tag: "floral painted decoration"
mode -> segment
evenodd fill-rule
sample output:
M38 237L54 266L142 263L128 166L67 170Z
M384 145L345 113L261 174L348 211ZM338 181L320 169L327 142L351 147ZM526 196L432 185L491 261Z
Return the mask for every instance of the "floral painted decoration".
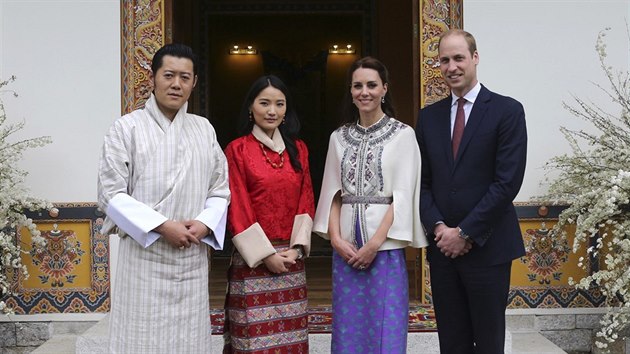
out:
M25 122L15 123L8 123L6 113L2 99L0 99L0 313L11 314L13 309L5 303L6 298L12 293L11 282L20 271L25 279L29 275L26 267L22 262L21 255L25 252L17 240L17 232L23 228L27 229L32 237L33 248L37 249L45 247L45 241L33 221L24 214L25 210L33 211L52 208L51 204L44 200L30 196L28 190L24 185L24 180L27 174L17 166L25 150L46 145L51 142L51 138L46 136L16 141L9 141L10 137L24 127ZM14 75L7 80L0 82L0 94L10 92L17 98L17 94L13 91L4 88L16 79Z

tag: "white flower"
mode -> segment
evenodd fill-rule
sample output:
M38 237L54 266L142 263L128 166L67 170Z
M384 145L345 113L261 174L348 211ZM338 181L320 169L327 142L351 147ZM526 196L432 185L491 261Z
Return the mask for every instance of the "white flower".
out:
M630 325L630 246L630 74L626 72L614 72L612 67L606 64L606 46L604 39L609 27L599 34L595 45L602 69L610 86L610 90L597 85L614 103L619 104L618 114L608 113L590 101L574 97L574 105L563 104L572 115L593 124L598 133L560 128L573 153L554 157L546 164L546 168L554 173L554 179L550 179L548 195L544 197L544 202L557 204L561 201L569 205L561 213L553 231L557 235L566 235L566 225L576 225L572 252L576 253L586 248L587 254L603 258L604 263L598 270L580 279L569 278L569 284L581 289L590 289L595 283L606 297L608 312L602 317L600 330L597 334L596 346L603 349L620 337L619 333ZM590 272L585 257L579 257L578 266Z
M13 134L23 128L24 122L13 124L8 123L4 105L0 97L0 256L0 300L0 313L10 313L11 309L6 306L5 298L11 293L11 286L6 270L10 268L22 273L24 277L28 276L27 268L22 262L22 247L17 243L16 232L25 227L33 237L33 249L38 251L45 243L32 219L26 217L23 212L27 210L35 211L52 207L51 203L30 196L23 182L27 172L15 167L17 166L25 150L45 145L51 141L50 137L42 137L17 141L10 140ZM12 77L8 80L0 81L0 93L13 92L2 89L16 78Z

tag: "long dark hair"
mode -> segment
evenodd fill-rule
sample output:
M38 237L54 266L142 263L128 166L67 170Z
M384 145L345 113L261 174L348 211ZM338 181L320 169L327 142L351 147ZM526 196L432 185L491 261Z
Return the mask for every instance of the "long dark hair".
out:
M352 96L350 90L352 83L352 78L353 74L357 69L362 68L372 69L378 72L378 73L383 85L387 84L388 88L385 97L385 102L381 104L381 110L390 117L395 117L396 115L394 106L391 94L391 90L388 71L384 64L375 58L367 56L357 60L351 65L347 73L347 76L345 90L346 88L343 104L341 121L342 125L356 123L359 118L359 112L356 106L354 105Z
M251 106L258 95L266 88L270 86L279 90L285 95L286 101L286 114L284 118L284 123L280 124L278 129L284 141L287 152L292 166L295 171L301 171L302 167L298 157L298 152L296 144L296 140L301 126L295 109L293 100L286 85L277 77L273 75L267 75L259 78L252 84L246 96L241 108L239 118L242 136L249 134L252 130L255 123L250 118L249 114Z

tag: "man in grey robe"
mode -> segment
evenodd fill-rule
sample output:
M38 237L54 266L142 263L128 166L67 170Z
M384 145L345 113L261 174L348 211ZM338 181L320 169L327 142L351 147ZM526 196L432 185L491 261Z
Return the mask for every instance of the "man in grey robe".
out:
M130 113L116 120L105 137L98 178L98 193L99 207L107 213L102 233L118 232L120 239L115 288L111 298L110 327L110 353L210 353L211 330L209 312L207 244L219 250L223 245L227 207L229 202L227 167L225 157L217 141L215 131L207 119L187 112L187 101L197 81L195 73L195 56L189 47L179 44L170 44L161 48L153 58L151 79L155 89L143 108Z

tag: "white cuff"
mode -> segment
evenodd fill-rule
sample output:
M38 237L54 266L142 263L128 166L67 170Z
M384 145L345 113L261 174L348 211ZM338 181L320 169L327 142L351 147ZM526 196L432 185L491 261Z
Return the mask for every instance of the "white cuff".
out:
M224 245L226 223L228 206L228 202L225 198L215 197L209 197L205 203L205 209L194 219L203 223L211 230L210 234L202 239L201 241L209 245L216 250L222 250Z
M311 217L307 214L302 214L295 216L290 242L290 247L292 248L296 245L300 245L304 247L305 258L310 254L311 242L311 234L313 225L313 221Z
M258 223L255 223L247 229L232 238L232 242L238 251L250 268L254 268L261 264L263 259L277 252Z
M107 216L122 230L130 236L144 248L149 246L162 236L158 233L151 231L169 219L145 204L124 193L118 193L109 202L106 212Z

